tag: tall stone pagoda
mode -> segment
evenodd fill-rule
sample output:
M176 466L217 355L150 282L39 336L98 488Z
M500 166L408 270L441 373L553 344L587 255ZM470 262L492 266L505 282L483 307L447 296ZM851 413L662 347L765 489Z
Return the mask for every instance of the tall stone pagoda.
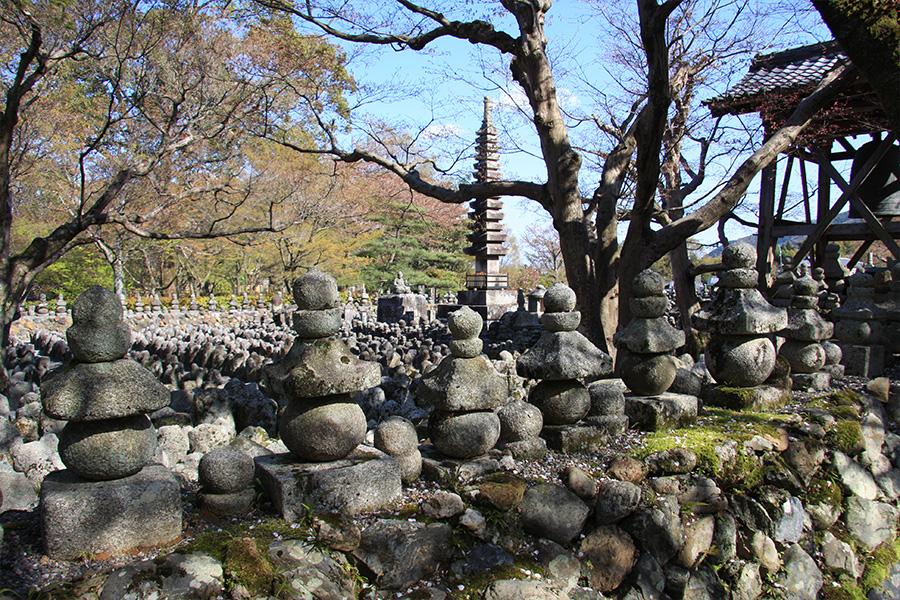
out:
M508 288L508 275L500 273L500 260L507 252L503 245L507 238L503 230L502 200L498 197L472 200L469 216L472 221L472 233L466 237L473 244L464 251L475 258L474 273L467 274L466 289L458 293L459 304L467 306L480 313L486 321L498 320L505 312L515 311L517 307L517 292ZM498 138L491 114L491 100L484 97L484 119L481 127L478 131L474 177L477 184L500 180L500 163Z

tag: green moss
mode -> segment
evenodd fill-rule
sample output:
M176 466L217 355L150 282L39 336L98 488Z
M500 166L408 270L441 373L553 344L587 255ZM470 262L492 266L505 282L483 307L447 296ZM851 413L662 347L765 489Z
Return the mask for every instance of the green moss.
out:
M859 581L859 585L863 590L867 592L871 589L880 589L884 581L889 575L891 566L897 563L900 558L900 540L894 538L883 543L872 552L867 555L863 555L863 559L865 563L865 570Z
M866 594L856 581L846 576L840 576L837 580L831 581L826 580L822 588L822 593L825 600L866 600Z
M252 595L266 594L271 591L276 572L275 568L266 556L267 542L249 537L231 539L226 549L226 557L223 565L226 581L230 587L240 585L247 589Z
M260 524L240 523L216 530L211 530L200 534L183 549L184 553L197 552L205 552L220 561L225 560L227 546L232 539L240 537L250 537L267 544L277 539L303 539L313 534L308 527L300 526L296 527L280 519L273 519Z
M853 420L839 420L836 424L833 430L828 433L827 437L834 447L846 453L853 453L859 448L863 441L861 424L857 421Z
M860 416L859 412L856 407L844 405L831 407L829 410L830 414L837 420L858 420Z
M773 413L756 413L714 408L707 408L699 418L695 427L662 432L652 432L648 434L642 447L636 453L636 458L641 459L652 453L679 447L688 448L697 455L697 470L714 478L726 488L748 489L761 482L764 472L764 468L753 452L744 449L743 442L757 436L778 437L778 427L784 423L784 416ZM733 460L723 461L715 449L730 442L737 442L736 455Z
M485 588L495 581L509 579L531 579L535 573L542 576L541 566L528 556L516 556L513 563L508 565L501 565L489 570L469 576L457 583L464 587L453 597L462 600L473 600L482 598Z
M809 504L825 504L834 507L842 506L843 496L840 486L830 479L818 478L813 478L810 483L803 498Z

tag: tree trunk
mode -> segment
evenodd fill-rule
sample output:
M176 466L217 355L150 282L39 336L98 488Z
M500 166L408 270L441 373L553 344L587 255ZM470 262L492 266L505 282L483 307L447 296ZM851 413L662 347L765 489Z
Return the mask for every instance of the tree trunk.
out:
M669 253L672 268L676 305L681 320L681 329L685 332L686 340L686 348L689 353L696 358L699 347L697 338L691 325L690 317L699 307L699 300L696 293L695 278L691 273L691 263L688 256L686 244L684 244Z

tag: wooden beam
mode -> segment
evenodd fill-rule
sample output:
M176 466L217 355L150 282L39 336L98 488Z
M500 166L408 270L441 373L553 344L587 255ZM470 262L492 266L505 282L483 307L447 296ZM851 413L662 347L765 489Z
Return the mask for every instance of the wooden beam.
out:
M856 192L859 186L859 182L855 185L849 185L837 171L829 161L825 166L834 182L843 190L845 194L849 194L849 199L854 208L860 213L870 228L892 253L894 257L900 259L900 246L892 236L888 234L883 225ZM889 137L879 147L880 151L883 147L885 151L892 145L892 141ZM879 153L879 159L885 152Z
M878 162L889 149L894 137L892 134L881 144L852 179L848 187L837 200L824 217L819 213L818 222L813 234L806 239L796 253L792 261L794 265L799 264L808 254L847 203L851 196L856 196L855 191L859 186L871 173ZM825 169L837 174L832 165L824 157L809 155L810 159L818 163L820 169Z
M841 224L833 224L827 228L826 234L827 240L862 240L871 237L874 241L876 237L866 223L843 223ZM776 225L773 230L773 236L777 238L800 236L808 236L814 233L816 229L816 224L804 224ZM900 221L881 222L886 231L896 237L900 237Z
M790 181L794 159L794 155L790 155L786 166L784 178L782 183L782 187L777 210L776 213L776 218L783 217L788 189Z
M774 248L777 238L773 238L772 231L774 224L775 197L777 170L777 161L771 161L761 172L759 211L759 224L757 246L757 266L759 282L765 289L769 289L774 282L773 268L774 264Z
M846 265L848 269L852 269L859 261L868 250L874 242L874 240L866 240L858 249L850 259L847 265Z

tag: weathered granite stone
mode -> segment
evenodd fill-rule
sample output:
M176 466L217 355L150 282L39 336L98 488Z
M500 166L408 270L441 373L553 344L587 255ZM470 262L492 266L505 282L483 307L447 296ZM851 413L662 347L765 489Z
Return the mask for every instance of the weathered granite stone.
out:
M337 306L339 299L337 284L332 277L314 265L305 274L294 281L292 287L293 298L300 310L323 310L333 308Z
M669 352L684 345L685 341L684 331L673 328L665 319L655 318L635 318L623 329L615 334L614 340L617 347L624 348L634 353L643 354L652 354Z
M453 548L449 542L452 532L449 526L441 523L426 525L416 522L380 519L363 531L359 547L352 554L375 574L378 587L391 590L405 589L435 572L441 562L448 559Z
M798 600L816 600L819 591L823 584L823 577L814 560L797 544L792 544L784 554L784 572L779 578L779 583L791 598Z
M134 562L111 573L103 586L98 600L118 600L138 598L212 598L222 593L225 588L224 568L220 562L207 554L196 552L188 554L172 554L164 561L143 560Z
M593 518L596 525L606 525L616 523L634 512L640 504L641 494L641 488L633 483L610 479L599 482L594 509Z
M198 471L199 482L205 491L214 494L227 494L240 492L252 484L255 470L255 464L252 458L247 453L230 446L224 446L215 449L204 455L199 464Z
M480 410L489 410L502 406L507 397L506 386L502 378L486 356L480 355L473 358L446 358L433 370L421 378L417 391L421 403L425 406L432 406L436 409L447 411Z
M201 492L198 496L198 505L202 517L216 519L227 517L240 517L246 515L251 509L256 498L256 490L249 487L236 492L226 493L209 493Z
M79 295L72 307L73 324L66 332L67 342L75 361L90 363L114 361L123 357L129 349L131 342L131 330L123 321L123 309L118 297L111 291L100 286L92 286Z
M545 294L543 300L545 312L553 313L566 312L574 311L577 301L576 293L569 287L562 283L555 283Z
M536 536L549 539L563 545L568 545L580 533L589 513L589 508L580 498L565 488L552 484L542 483L527 490L520 506L522 526L526 531Z
M421 509L425 515L435 519L445 519L460 515L465 511L465 506L461 497L457 494L438 489L422 502Z
M630 517L621 522L621 526L630 533L639 546L649 553L661 564L665 564L675 556L684 544L684 532L678 503L674 498L666 496L659 498L656 505L639 510Z
M129 476L139 472L152 460L156 443L156 434L147 415L141 415L99 421L69 422L59 436L58 448L61 460L74 473L91 480L111 480Z
M698 518L685 518L684 523L684 544L674 560L675 564L689 569L694 567L700 558L705 555L710 548L714 537L715 519L711 514Z
M330 308L332 309L309 310L297 310L292 313L292 321L293 329L301 339L310 340L329 337L337 334L340 330L341 320L343 313L343 308Z
M335 460L345 457L364 440L366 432L366 420L364 412L358 404L347 402L348 397L344 397L343 402L328 398L324 402L314 404L295 400L290 402L281 415L278 433L290 451L302 459L313 461L324 461Z
M577 422L589 412L591 404L590 393L581 383L575 380L567 380L559 381L547 380L539 383L534 387L529 395L529 402L541 409L544 423L548 425L565 425Z
M878 494L878 486L871 474L865 468L841 451L835 450L833 454L834 465L841 479L843 486L853 494L867 500L874 500Z
M889 504L870 500L857 496L852 496L847 500L846 523L851 537L865 549L871 551L892 537L896 529L897 518L900 514L896 508Z
M96 421L152 412L168 405L170 400L169 390L158 381L155 376L138 363L127 358L110 362L76 364L54 372L40 387L45 412L53 418L74 421Z
M360 445L351 454L339 460L324 462L298 462L290 453L256 457L256 475L276 509L287 522L301 521L308 513L308 506L315 513L337 512L351 514L378 510L389 505L399 497L402 489L400 467L397 460L376 449Z
M395 415L386 419L379 424L375 431L374 443L375 447L389 455L396 456L407 454L418 448L418 438L415 426L411 421L400 416Z
M49 557L65 560L73 560L83 555L105 552L122 555L133 549L154 547L172 543L180 537L182 528L182 511L180 491L177 481L169 471L159 465L151 465L134 475L117 480L97 482L81 479L69 471L58 471L47 476L42 485L40 507L44 548Z
M495 412L489 411L475 411L456 413L434 411L429 421L429 431L432 441L437 449L445 455L456 458L468 458L483 455L497 443L500 435L500 421Z
M287 355L278 362L268 365L264 369L269 382L276 393L287 398L314 398L355 392L378 386L381 381L379 364L362 361L352 354L344 343L338 337L328 337L314 340L296 340Z
M587 502L591 502L596 494L598 489L597 483L590 474L578 467L574 466L568 466L560 475L562 481L565 487Z
M612 359L593 344L577 331L544 332L534 346L517 359L517 373L521 376L534 379L561 380L572 379L593 379L612 373Z
M821 547L822 555L826 566L830 568L846 574L855 579L863 574L863 569L852 547L848 544L835 537L831 532L827 531L823 534Z
M630 536L624 531L613 525L607 525L599 527L587 535L580 543L579 550L584 555L588 562L588 578L591 588L604 592L611 592L619 587L630 572L635 562L636 548Z
M707 367L717 382L730 386L741 387L750 387L759 385L768 379L775 366L776 352L774 345L769 337L748 335L732 336L719 335L713 338L707 346L705 353Z
M653 397L627 396L625 400L625 412L631 424L640 426L640 428L649 431L659 431L687 427L696 422L698 413L698 397L689 395L669 393L663 393Z
M522 400L516 400L503 406L498 412L501 427L500 440L505 443L537 439L543 426L543 415L538 407Z

